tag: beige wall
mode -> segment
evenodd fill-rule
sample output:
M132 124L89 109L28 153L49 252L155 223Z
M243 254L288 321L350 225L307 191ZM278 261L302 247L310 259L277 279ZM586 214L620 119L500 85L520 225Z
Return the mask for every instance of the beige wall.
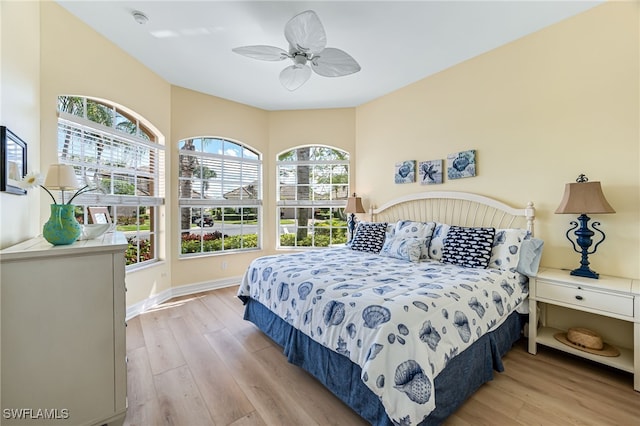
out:
M37 2L7 2L1 1L0 6L0 84L0 125L5 126L27 143L28 165L29 170L39 169L40 149L40 134L39 130L40 112L39 80L40 76L40 12ZM34 235L40 231L38 226L40 193L32 189L26 197L0 192L0 249L22 241L28 236Z
M39 87L40 64L39 55L40 33L39 25L40 13L36 3L0 2L0 124L8 128L27 143L28 168L39 167L39 144L40 140L39 129L40 110ZM0 249L21 241L37 232L39 195L31 192L26 196L22 196L0 193ZM24 31L25 35L18 38L14 36ZM0 354L2 354L1 341L0 337Z
M286 111L269 112L172 86L52 2L0 2L2 53L0 121L29 142L29 168L42 170L56 159L56 97L61 93L105 98L137 112L159 131L166 143L166 207L160 223L160 239L168 243L162 253L163 263L128 274L129 306L172 287L239 277L253 257L274 252L276 231L275 206L275 158L278 153L299 145L325 144L349 151L354 162L355 191L369 204L379 205L399 195L427 190L454 190L479 192L519 206L532 199L538 208L537 235L546 241L544 265L575 268L579 259L563 236L573 216L552 214L561 198L564 184L582 173L602 182L606 196L617 211L616 215L596 215L608 237L591 258L593 268L602 273L640 277L640 205L638 73L638 3L608 3L354 109ZM175 163L178 139L201 135L214 135L237 140L264 153L264 196L263 251L179 260L177 223L170 219L177 214ZM478 176L428 187L416 184L394 185L393 166L396 161L446 158L449 153L466 149L477 149ZM1 247L38 235L48 215L48 201L33 189L25 198L0 193ZM23 35L8 43L8 33Z
M601 273L640 278L640 200L639 47L638 2L606 4L470 60L357 108L356 188L369 204L379 205L399 195L432 190L471 191L497 198L512 205L524 207L529 200L537 206L536 235L545 240L543 264L552 267L574 268L579 266L579 255L573 251L564 234L577 215L554 215L566 185L583 172L593 181L601 181L605 195L617 212L613 215L593 215L593 219L601 222L607 238L590 259L592 268ZM446 181L441 185L393 184L394 163L403 160L446 159L447 154L466 149L477 149L477 177Z

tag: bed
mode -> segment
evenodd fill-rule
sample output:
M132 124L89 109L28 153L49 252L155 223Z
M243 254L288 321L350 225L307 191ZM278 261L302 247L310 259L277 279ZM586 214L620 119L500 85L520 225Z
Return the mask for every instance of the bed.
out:
M501 358L521 336L523 317L527 312L528 277L537 270L542 244L533 237L535 210L531 202L521 210L478 194L432 191L403 197L372 209L368 221L359 223L351 245L263 257L253 260L243 277L237 296L246 304L244 316L283 348L288 361L305 369L367 421L375 425L440 424L484 383L492 379L494 370L503 371Z

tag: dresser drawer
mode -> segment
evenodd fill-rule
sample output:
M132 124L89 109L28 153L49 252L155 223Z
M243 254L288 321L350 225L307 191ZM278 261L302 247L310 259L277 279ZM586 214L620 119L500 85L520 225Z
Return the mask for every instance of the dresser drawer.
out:
M555 283L550 283L543 281L536 281L536 299L540 300L545 299L552 301L560 302L564 304L576 306L577 309L583 308L600 311L633 318L634 314L634 297L630 295L626 295L603 292L591 289L586 289L579 286L575 286Z

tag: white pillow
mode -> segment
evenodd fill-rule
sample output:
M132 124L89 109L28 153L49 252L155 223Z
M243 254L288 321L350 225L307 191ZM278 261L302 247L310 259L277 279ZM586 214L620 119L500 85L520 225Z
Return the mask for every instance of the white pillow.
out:
M435 222L435 225L430 243L428 252L429 258L440 261L442 258L442 252L444 245L444 241L448 232L450 228L450 225L437 222Z
M408 238L394 238L386 240L380 252L380 256L391 257L412 262L419 262L422 249L425 245L426 238L406 237Z
M429 258L428 254L428 250L435 225L435 222L420 222L408 220L401 220L396 223L394 239L416 238L423 239L424 243L421 249L420 260L426 260Z
M520 254L520 248L522 243L529 235L528 231L524 229L496 229L495 235L488 267L498 269L515 271L517 267Z
M392 222L387 224L386 233L386 240L388 240L394 238L395 234L395 230L397 222Z
M543 248L543 241L535 238L523 240L520 250L520 254L518 262L517 271L523 274L531 277L537 275Z

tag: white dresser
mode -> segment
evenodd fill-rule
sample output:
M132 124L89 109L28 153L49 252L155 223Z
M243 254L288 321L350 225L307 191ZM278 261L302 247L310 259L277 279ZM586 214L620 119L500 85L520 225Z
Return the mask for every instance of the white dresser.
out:
M1 329L1 376L2 416L0 423L4 425L85 425L122 424L126 413L125 255L127 243L123 233L107 233L96 240L79 241L69 246L53 246L41 238L32 239L0 251Z
M640 392L640 280L600 275L599 279L584 278L570 275L568 270L548 269L541 269L536 277L531 279L529 291L530 305L528 352L535 355L538 343L623 370L634 374L634 389ZM609 357L592 354L569 347L554 338L554 334L565 331L570 327L586 327L594 330L602 336L605 342L616 343L621 355L615 357ZM553 308L555 315L548 312ZM541 315L538 319L538 310Z

